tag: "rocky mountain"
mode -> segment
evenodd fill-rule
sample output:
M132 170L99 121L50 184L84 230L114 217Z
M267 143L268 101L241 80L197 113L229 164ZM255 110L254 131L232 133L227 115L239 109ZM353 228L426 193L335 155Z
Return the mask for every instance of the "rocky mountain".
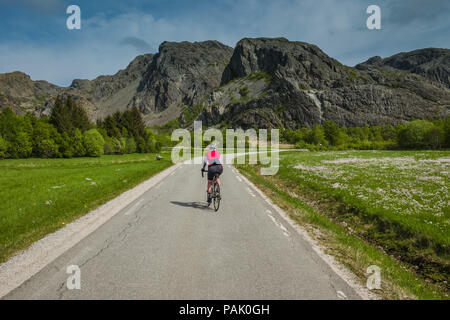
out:
M59 87L44 81L33 81L25 74L16 72L0 75L0 107L12 107L16 113L33 112L40 116L49 114L56 95L70 95L87 110L93 120L136 105L141 110L147 123L161 125L167 123L188 127L197 119L208 125L226 125L236 127L282 127L297 128L331 119L344 126L395 123L416 118L450 114L450 49L424 49L398 54L388 58L374 57L352 68L341 64L314 45L302 42L295 42L282 38L259 38L240 40L234 49L215 41L195 42L165 42L160 45L158 53L139 56L132 61L127 68L109 76L101 76L93 80L75 79L68 88Z
M327 120L333 120L342 125L352 126L356 125L394 123L415 118L424 118L435 114L448 115L450 110L450 89L444 84L448 79L448 71L447 62L450 56L450 49L425 49L384 59L373 58L368 61L353 68L345 66L328 56L316 46L301 42L292 42L282 38L275 39L243 39L237 44L230 62L224 71L221 88L213 92L200 117L208 125L223 123L244 127L281 127L297 128L302 125L310 125ZM265 75L265 85L258 84L260 77L254 77L258 74ZM232 97L227 100L224 96Z
M356 66L357 69L369 71L371 73L377 70L383 69L384 70L399 70L406 72L420 75L437 84L441 84L450 89L450 54L448 49L429 48L427 49L422 49L404 53L400 53L388 58L384 59L378 56L372 58L367 61Z
M158 54L156 54L146 71L129 106L135 105L145 114L148 123L161 124L178 117L184 109L202 103L204 96L210 93L214 87L219 86L224 68L228 63L233 52L232 48L215 41L206 41L193 43L185 42L177 43L165 42L160 45Z
M126 69L118 71L115 75L109 76L100 76L93 80L75 79L69 88L71 92L76 92L87 98L90 102L94 118L102 118L118 110L122 111L127 109L136 93L138 87L146 71L153 59L154 54L146 54L137 57L128 65Z

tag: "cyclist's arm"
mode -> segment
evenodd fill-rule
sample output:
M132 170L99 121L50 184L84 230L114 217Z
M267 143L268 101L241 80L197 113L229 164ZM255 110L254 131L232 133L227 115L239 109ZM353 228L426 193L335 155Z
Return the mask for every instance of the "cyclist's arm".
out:
M207 160L206 155L203 160L203 165L202 170L204 170L207 164Z

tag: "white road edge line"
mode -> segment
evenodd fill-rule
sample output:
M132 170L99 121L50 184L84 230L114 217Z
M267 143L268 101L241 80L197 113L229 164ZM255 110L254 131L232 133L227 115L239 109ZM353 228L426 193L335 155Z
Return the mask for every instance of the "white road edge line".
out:
M280 228L285 236L289 237L290 235L288 231L282 224L283 223L278 222L271 214L268 214L268 215L276 226Z
M239 175L245 183L252 187L257 193L262 198L296 231L309 243L318 256L328 264L333 271L351 287L352 287L361 298L367 300L373 300L380 299L379 296L371 292L365 287L360 284L358 279L355 275L332 256L324 252L324 251L317 241L312 238L305 229L290 218L282 209L272 202L272 200L267 196L257 187L237 170Z
M255 195L250 188L247 187L246 189L249 194L253 197L257 197Z

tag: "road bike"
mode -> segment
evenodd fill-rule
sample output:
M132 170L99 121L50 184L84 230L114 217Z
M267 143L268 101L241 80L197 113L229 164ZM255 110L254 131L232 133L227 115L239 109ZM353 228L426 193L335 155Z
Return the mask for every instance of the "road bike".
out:
M220 190L220 186L218 182L217 184L217 179L219 176L218 172L217 174L216 172L213 177L212 184L212 192L210 196L211 201L209 202L208 203L208 208L210 205L212 201L214 208L214 210L217 212L219 208L220 204L221 197ZM207 170L203 170L202 168L202 177L204 177L204 172L208 172Z

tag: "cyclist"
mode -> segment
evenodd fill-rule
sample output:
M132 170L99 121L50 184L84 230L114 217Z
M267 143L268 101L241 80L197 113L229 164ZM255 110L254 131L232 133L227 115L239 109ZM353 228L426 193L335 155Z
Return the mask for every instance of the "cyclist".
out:
M209 150L204 157L202 171L204 171L205 167L208 166L208 172L207 195L207 199L208 203L211 203L211 198L210 196L212 192L212 181L215 175L217 175L217 182L220 186L220 180L219 176L223 173L223 167L220 160L220 154L217 150L216 151L217 147L216 143L212 143L208 146Z

